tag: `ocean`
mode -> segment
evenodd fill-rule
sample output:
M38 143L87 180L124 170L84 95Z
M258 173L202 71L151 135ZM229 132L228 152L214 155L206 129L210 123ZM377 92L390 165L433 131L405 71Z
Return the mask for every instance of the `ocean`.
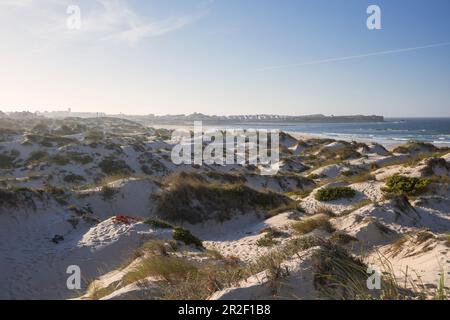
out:
M302 123L268 124L266 123L246 125L238 125L242 128L256 128L279 129L287 132L291 132L320 137L327 137L335 139L349 140L370 141L377 142L385 145L389 145L403 143L411 140L427 142L439 145L450 145L450 118L386 118L384 122L368 123Z

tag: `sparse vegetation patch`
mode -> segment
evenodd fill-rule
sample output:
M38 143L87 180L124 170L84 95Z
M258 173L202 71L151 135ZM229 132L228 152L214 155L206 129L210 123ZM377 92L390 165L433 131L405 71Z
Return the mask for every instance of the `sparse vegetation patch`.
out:
M165 183L166 187L163 191L154 196L156 203L156 212L158 216L167 221L186 221L192 223L197 223L209 219L215 219L223 221L231 218L233 214L259 210L267 212L272 209L277 208L283 205L291 204L294 201L285 196L268 191L258 191L241 184L221 184L208 182L200 176L194 175L189 176L183 175L176 175L168 178Z
M194 245L199 248L203 248L203 244L201 240L195 236L188 230L178 227L176 227L173 232L173 239L177 241L181 241L187 245Z
M383 191L396 194L404 194L412 196L420 194L424 192L426 188L430 183L431 181L428 179L413 177L408 177L400 175L395 175L387 179L386 186Z
M352 198L356 195L356 193L352 188L348 187L329 187L327 188L319 189L315 195L315 199L319 201L332 201L345 198L347 199Z
M172 225L162 220L153 218L149 218L145 220L144 223L150 225L151 227L163 229L170 229L174 228Z
M318 214L318 215L306 218L302 220L295 222L291 225L292 229L297 233L303 235L311 232L317 229L326 231L330 233L334 231L334 229L329 221L330 217L326 215L322 214Z

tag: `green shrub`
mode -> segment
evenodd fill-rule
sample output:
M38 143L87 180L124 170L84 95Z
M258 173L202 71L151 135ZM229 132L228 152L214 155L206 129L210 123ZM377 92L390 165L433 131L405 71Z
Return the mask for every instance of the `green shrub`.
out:
M85 165L92 162L93 160L93 159L90 155L77 153L70 153L69 155L71 160L72 160L80 164Z
M340 199L345 198L352 198L357 194L354 190L349 187L328 187L330 188L325 188L318 190L315 196L315 199L319 201L331 201Z
M102 187L100 193L103 200L109 200L113 199L118 192L118 190L112 187L106 186L106 185Z
M150 225L151 227L163 229L172 229L173 227L172 225L162 220L151 218L149 218L145 220L144 223Z
M11 169L15 167L15 165L14 160L15 162L16 157L10 155L0 154L0 169Z
M18 194L17 190L13 190L5 189L1 188L3 189L0 189L0 206L6 206L17 207L20 203Z
M85 179L83 176L75 174L70 174L66 176L65 176L63 180L68 183L78 183L86 180Z
M401 176L402 175L395 175L387 179L386 186L383 191L396 194L404 194L412 196L417 195L425 191L426 187L430 184L430 180L421 178Z
M189 231L185 229L178 227L174 229L173 234L173 239L177 241L181 241L187 245L195 245L196 247L203 248L203 245L201 240L195 236Z
M103 132L93 130L86 132L85 138L86 140L90 140L95 142L99 142L99 141L104 139L104 135Z
M51 160L56 164L59 165L63 166L68 164L70 163L70 159L67 155L59 154L54 156L53 156Z
M42 161L47 159L48 157L48 153L44 151L33 151L30 155L27 161L27 163L30 163Z
M54 196L60 196L65 195L65 193L64 189L48 184L37 190L37 191L53 195Z
M103 173L110 175L129 174L133 171L132 170L127 164L124 160L119 160L111 158L107 158L102 160L99 164L99 166Z

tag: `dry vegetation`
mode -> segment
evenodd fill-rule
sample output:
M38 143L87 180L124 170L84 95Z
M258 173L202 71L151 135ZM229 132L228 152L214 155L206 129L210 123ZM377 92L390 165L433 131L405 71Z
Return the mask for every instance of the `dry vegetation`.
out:
M154 196L156 203L156 214L164 220L177 222L184 221L192 223L197 223L209 219L215 219L222 221L229 219L236 213L253 212L261 211L266 212L279 207L288 205L294 202L287 197L270 191L258 191L241 184L220 184L209 182L204 179L200 175L181 173L169 177L165 182L165 187L163 191Z

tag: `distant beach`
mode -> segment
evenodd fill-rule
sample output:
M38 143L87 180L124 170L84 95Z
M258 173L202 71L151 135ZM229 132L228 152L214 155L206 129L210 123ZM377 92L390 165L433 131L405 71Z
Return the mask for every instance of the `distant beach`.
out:
M375 142L383 145L388 148L392 148L411 140L431 143L437 146L450 146L450 118L386 118L385 122L351 123L287 123L283 124L277 123L270 124L266 123L257 124L259 123L220 126L216 125L204 125L205 128L242 128L271 129L278 129L291 134L298 138L329 138L340 140L366 142ZM171 129L180 128L180 126L174 125L155 125L155 127Z

